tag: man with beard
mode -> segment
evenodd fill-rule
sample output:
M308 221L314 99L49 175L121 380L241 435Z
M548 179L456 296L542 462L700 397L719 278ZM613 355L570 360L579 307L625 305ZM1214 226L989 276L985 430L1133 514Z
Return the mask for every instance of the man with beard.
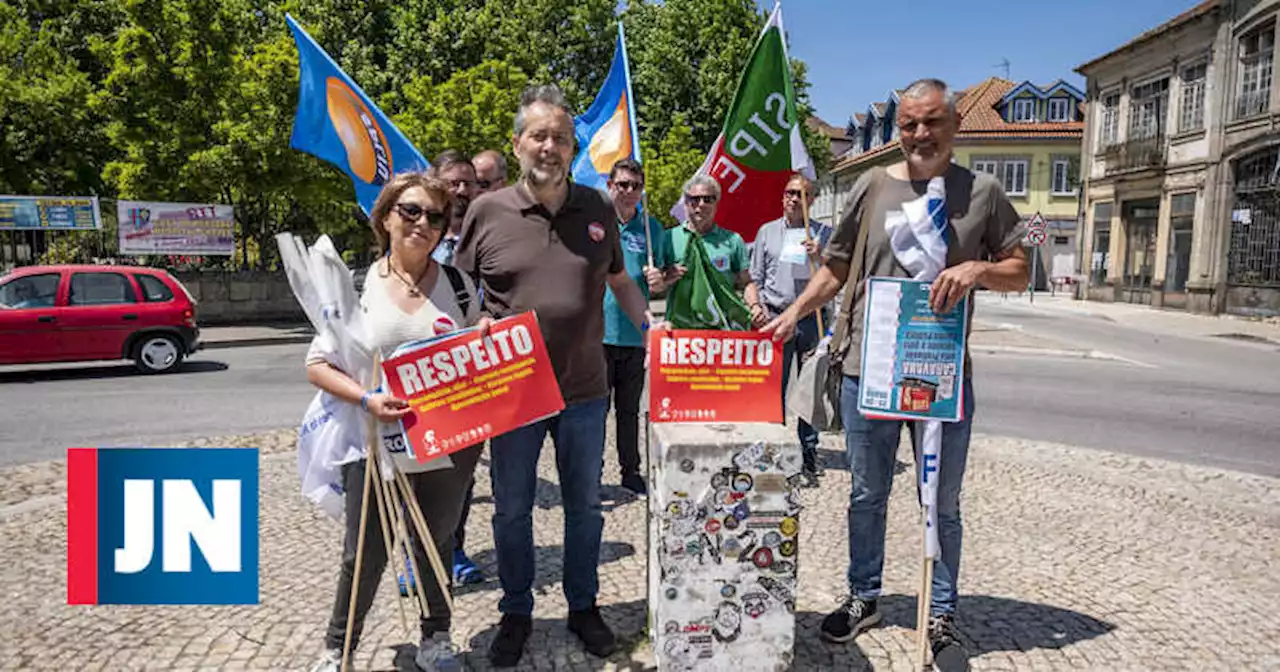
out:
M885 223L906 221L904 205L925 196L931 180L939 179L944 185L947 253L945 269L933 280L929 294L930 307L937 313L949 313L963 297L979 286L996 291L1022 290L1028 281L1027 259L1020 242L1026 230L997 179L952 163L954 139L960 122L954 93L939 79L915 81L902 92L896 118L904 161L865 173L856 183L824 254L825 261L797 300L761 330L784 342L794 336L798 322L826 304L841 290L854 293L852 310L837 319L850 320L844 343L831 343L833 349L847 349L842 362L841 413L852 480L848 517L848 598L819 626L823 639L844 643L882 620L877 605L882 583L887 510L902 422L868 419L858 409L866 276L911 277L897 257ZM974 400L969 357L966 350L962 421L943 425L938 469L937 514L941 559L935 562L928 633L937 669L964 669L968 660L954 627L962 535L960 496L969 446ZM867 226L861 276L848 277L861 226Z
M493 521L499 576L504 593L498 606L503 616L488 655L495 668L517 665L532 629L535 550L531 517L538 483L537 464L545 436L552 435L565 517L563 587L569 610L568 627L594 656L609 656L617 641L597 610L598 566L603 524L600 493L608 394L603 309L605 287L609 286L625 315L644 333L649 327L645 297L626 271L614 209L606 193L568 181L575 141L573 118L559 89L550 85L526 88L514 121L513 149L522 173L519 183L480 198L466 215L455 260L457 267L475 276L483 291L482 314L495 320L534 309L566 407L557 415L491 439L491 473L495 510ZM482 319L478 329L485 335L489 322Z
M456 150L447 150L437 155L432 166L432 172L448 186L451 197L449 216L449 228L433 255L437 262L448 265L452 265L462 223L472 200L478 195L476 169L470 160Z
M501 152L494 150L485 150L473 156L472 161L477 176L477 195L496 191L506 186L508 175L507 160Z

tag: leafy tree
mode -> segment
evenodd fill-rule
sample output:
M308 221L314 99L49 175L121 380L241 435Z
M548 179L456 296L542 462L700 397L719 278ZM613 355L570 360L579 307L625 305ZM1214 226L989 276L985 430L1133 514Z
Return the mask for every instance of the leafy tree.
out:
M650 212L669 226L677 224L668 213L682 195L682 188L685 181L697 171L705 157L705 153L693 145L692 130L682 115L676 115L668 132L659 144L655 145L648 141L642 141L641 147Z
M523 72L505 62L490 60L456 74L441 84L433 84L428 76L416 77L403 88L404 111L393 118L394 122L429 160L437 153L451 148L471 156L485 149L499 149L512 158L510 148L513 121L521 93L529 80Z

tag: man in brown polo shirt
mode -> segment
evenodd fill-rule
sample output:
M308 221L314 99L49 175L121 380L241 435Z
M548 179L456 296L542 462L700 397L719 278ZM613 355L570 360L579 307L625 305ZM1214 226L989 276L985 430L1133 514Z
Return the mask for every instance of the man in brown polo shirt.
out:
M503 594L499 606L503 618L490 649L490 663L499 668L517 665L531 630L535 551L532 524L539 454L548 431L553 438L565 517L563 586L569 609L568 627L594 656L608 656L617 644L594 603L599 588L597 571L603 523L599 496L609 392L603 338L603 297L607 282L627 316L644 332L648 327L645 296L626 273L612 205L605 193L567 181L575 140L572 117L559 90L552 85L527 88L515 119L513 145L523 173L519 182L476 201L467 213L454 265L476 277L483 291L483 315L497 319L534 309L567 407L561 414L494 438L491 442L491 476L495 504L494 535ZM481 320L480 331L487 330L487 320Z

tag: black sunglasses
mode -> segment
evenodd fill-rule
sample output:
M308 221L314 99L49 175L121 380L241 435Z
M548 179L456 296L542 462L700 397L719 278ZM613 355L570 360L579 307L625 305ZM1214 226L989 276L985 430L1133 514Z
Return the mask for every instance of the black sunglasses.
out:
M611 183L620 190L625 192L639 190L643 188L643 183L636 181L621 180Z
M788 189L784 191L784 196L794 198L800 198L804 195L802 191L798 189Z
M716 203L717 197L713 195L695 195L685 194L684 199L685 197L686 202L692 205L695 205L699 203L710 205Z
M426 217L428 226L432 229L437 230L444 230L447 226L447 216L441 211L431 210L427 210L415 203L396 203L395 209L402 219L410 223L415 223L424 216Z
M490 186L494 184L494 181L486 180L481 179L476 181L475 183L478 188L486 190L490 188Z

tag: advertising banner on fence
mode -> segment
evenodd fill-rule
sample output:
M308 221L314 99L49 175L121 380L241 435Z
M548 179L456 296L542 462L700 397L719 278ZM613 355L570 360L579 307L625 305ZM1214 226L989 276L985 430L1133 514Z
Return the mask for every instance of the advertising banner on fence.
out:
M152 254L189 254L233 256L235 251L235 223L233 206L214 204L145 202L120 200L117 205L119 229L119 253L139 255Z
M98 197L88 197L0 196L0 230L96 230L102 228Z
M783 422L781 394L782 344L771 341L771 336L754 332L702 330L650 331L649 339L650 366L649 379L650 421L656 422Z
M528 312L495 322L487 339L482 339L474 328L404 345L382 363L390 393L409 402L414 411L401 421L409 452L421 463L462 449L562 411L565 406L534 312Z
M951 312L941 315L934 313L929 306L929 282L898 278L873 278L868 281L862 357L862 366L858 409L866 416L914 420L929 419L954 422L961 419L966 331L970 299L967 295Z

